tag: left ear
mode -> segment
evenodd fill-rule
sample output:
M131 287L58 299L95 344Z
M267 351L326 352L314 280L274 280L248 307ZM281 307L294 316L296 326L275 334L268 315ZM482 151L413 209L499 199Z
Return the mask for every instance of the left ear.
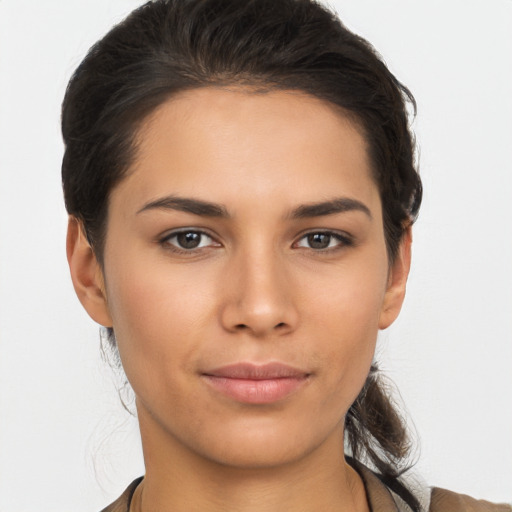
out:
M412 228L409 225L404 232L394 261L389 272L387 288L384 299L379 320L379 329L385 329L391 325L398 316L404 300L407 280L409 273L411 262Z

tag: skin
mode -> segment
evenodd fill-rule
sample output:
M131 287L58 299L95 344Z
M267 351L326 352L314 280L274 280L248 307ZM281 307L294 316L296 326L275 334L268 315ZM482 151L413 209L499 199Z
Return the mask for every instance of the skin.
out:
M124 369L135 393L147 474L138 494L143 510L232 511L317 511L368 510L362 482L342 457L344 415L364 384L374 353L378 330L388 327L398 315L403 300L410 261L410 235L407 231L392 266L387 259L380 197L371 173L364 138L354 123L328 103L297 92L255 93L246 89L204 88L183 93L162 104L143 124L138 135L138 152L129 174L111 193L103 265L99 264L76 219L70 218L67 249L72 278L79 298L91 317L102 325L114 327ZM305 381L287 397L269 404L245 404L219 393L205 382L204 373L214 368L239 362L265 363L278 361L307 373ZM214 202L229 216L213 216L182 211L164 200L169 196ZM352 201L346 211L314 212L298 217L298 208L339 198ZM196 249L180 249L174 229L204 232ZM310 233L324 233L325 249L311 246Z

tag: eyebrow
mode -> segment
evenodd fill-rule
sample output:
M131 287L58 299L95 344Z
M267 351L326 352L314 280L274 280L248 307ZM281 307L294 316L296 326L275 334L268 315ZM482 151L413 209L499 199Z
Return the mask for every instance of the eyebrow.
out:
M152 201L144 205L136 214L153 209L176 210L194 214L199 216L228 218L229 215L225 207L221 205L203 200L188 198L183 198L175 196L168 196Z
M182 211L200 216L223 218L229 218L230 216L226 208L222 205L207 201L196 199L179 197L171 195L151 201L144 205L137 213L138 214L145 211L157 209ZM293 219L300 219L317 217L330 215L352 211L360 211L364 213L371 219L372 217L370 210L365 204L358 200L350 198L342 197L321 202L302 205L292 210L289 217Z
M370 210L365 204L358 200L344 197L340 197L327 201L302 205L298 207L291 212L291 218L295 219L299 219L317 217L353 211L360 211L366 214L372 220L372 216Z

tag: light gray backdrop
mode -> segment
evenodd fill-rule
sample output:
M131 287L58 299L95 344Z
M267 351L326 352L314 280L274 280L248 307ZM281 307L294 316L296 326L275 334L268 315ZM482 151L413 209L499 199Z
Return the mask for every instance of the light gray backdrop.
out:
M382 335L379 350L382 367L397 384L422 441L417 469L429 483L494 500L512 500L512 0L339 0L333 4L349 27L366 37L381 51L392 70L415 93L420 111L414 126L421 146L421 169L425 186L425 202L415 231L413 267L406 304L398 324ZM97 328L81 309L68 277L64 244L66 217L61 197L59 172L62 147L59 130L59 106L69 76L94 41L140 2L133 0L0 0L0 511L97 511L118 495L131 479L143 471L135 420L129 420L119 404L109 369L100 361Z

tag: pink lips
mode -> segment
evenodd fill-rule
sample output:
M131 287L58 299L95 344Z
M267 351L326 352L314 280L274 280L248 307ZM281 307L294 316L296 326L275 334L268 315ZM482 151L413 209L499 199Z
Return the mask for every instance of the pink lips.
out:
M206 372L201 375L211 387L223 394L240 402L254 404L269 404L284 399L304 384L309 377L308 373L281 363L270 363L263 365L258 365L250 363L239 363L218 368Z

